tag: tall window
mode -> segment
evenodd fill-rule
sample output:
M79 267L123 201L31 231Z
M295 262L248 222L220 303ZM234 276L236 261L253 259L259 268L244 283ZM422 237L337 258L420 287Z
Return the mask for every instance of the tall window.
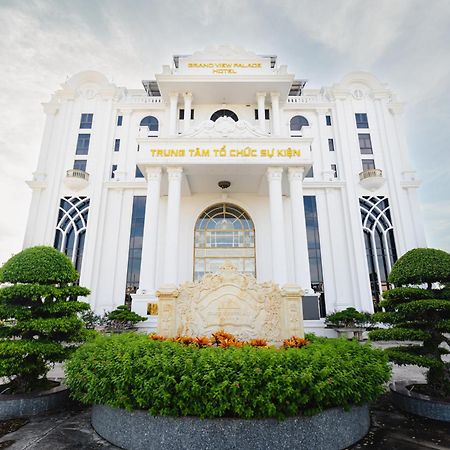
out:
M308 121L305 117L298 115L293 117L292 117L290 121L290 126L291 136L301 136L301 130L303 126L310 126Z
M185 113L184 109L180 109L179 112L179 118L180 120L184 120ZM194 120L194 109L191 109L190 115L190 119L193 120Z
M368 118L366 113L356 113L355 115L355 119L357 128L369 128L368 122Z
M366 133L359 133L358 135L360 150L361 154L373 154L372 144L371 141L370 134Z
M129 247L128 258L128 263L126 284L127 294L134 293L136 292L139 286L140 271L141 265L142 247L144 228L146 196L134 196L133 201L132 218L131 223Z
M335 151L334 142L335 141L331 138L328 138L328 143L329 151Z
M123 117L124 116L120 115L118 116L117 117L117 126L122 126L123 121Z
M326 124L327 126L331 126L332 124L331 115L326 115L325 118Z
M320 294L319 303L320 316L325 318L326 314L323 281L320 240L316 200L316 196L304 196L303 199L304 204L306 228L307 234L308 252L311 283L315 292Z
M76 154L79 155L87 155L89 151L90 138L90 134L79 134L78 137L76 149Z
M141 120L140 125L141 129L145 127L149 132L153 133L157 133L159 129L159 123L157 118L153 116L146 116Z
M114 147L114 151L117 152L120 150L120 139L115 139Z
M255 253L255 231L253 221L247 213L236 205L225 203L221 203L212 206L203 212L197 220L194 233L194 280L199 280L207 273L215 273L227 259L241 272L256 276Z
M80 273L84 249L85 236L87 224L90 200L85 197L63 197L60 201L59 211L57 221L55 234L54 247L68 256L72 261L78 272Z
M265 120L270 120L270 111L269 109L265 109L264 112ZM259 118L259 114L258 109L256 109L254 110L255 116L255 120L258 120Z
M214 122L221 117L229 117L235 121L236 122L239 120L237 115L233 111L225 109L222 109L215 112L211 115L210 120Z
M389 288L387 279L392 266L397 258L390 208L388 199L380 196L374 197L365 196L360 199L360 209L364 236L371 289L375 309L377 309L380 299L382 293Z
M79 129L90 129L92 128L93 114L91 113L83 113L82 115L81 113L80 125Z

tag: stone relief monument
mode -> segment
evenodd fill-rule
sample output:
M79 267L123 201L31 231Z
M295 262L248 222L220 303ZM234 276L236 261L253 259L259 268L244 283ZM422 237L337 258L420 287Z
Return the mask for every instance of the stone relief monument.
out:
M183 335L196 336L209 335L220 329L230 332L240 339L245 340L256 338L263 338L274 344L280 343L285 339L294 335L304 337L301 301L303 292L299 286L287 285L282 288L272 283L258 283L253 276L241 273L230 263L225 263L217 273L205 275L202 280L181 285L178 289L171 287L162 287L157 293L159 301L158 334L168 337Z

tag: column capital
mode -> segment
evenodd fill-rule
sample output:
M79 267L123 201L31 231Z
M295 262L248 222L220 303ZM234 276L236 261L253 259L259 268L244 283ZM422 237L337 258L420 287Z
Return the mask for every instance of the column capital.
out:
M266 92L258 92L257 91L256 96L258 99L263 98L263 100L266 96Z
M183 97L186 101L186 99L191 99L193 98L193 94L190 92L185 92L183 93Z
M152 166L148 167L147 167L145 171L147 181L153 180L151 181L157 181L161 179L161 171L162 173L161 167L157 166L158 167Z
M183 172L183 168L181 167L167 167L166 169L169 179L169 181L172 180L182 179L181 178Z
M289 167L288 170L288 177L291 182L292 179L292 181L296 180L303 181L305 169L304 167Z
M178 92L171 92L169 95L171 103L173 101L178 101L178 96L179 96Z
M276 99L276 100L280 98L280 93L278 92L270 92L270 96L273 102L274 99Z
M281 167L268 167L267 170L267 175L268 181L281 180L283 172L284 169Z

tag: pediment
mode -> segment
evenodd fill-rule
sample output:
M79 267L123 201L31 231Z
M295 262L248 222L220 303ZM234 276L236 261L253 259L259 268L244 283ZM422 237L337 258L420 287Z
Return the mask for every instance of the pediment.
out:
M181 135L184 137L220 137L218 138L235 137L243 138L250 137L252 138L257 137L270 137L269 133L261 131L256 127L251 125L249 122L242 120L235 122L231 117L221 117L215 121L208 120L201 122L198 126L194 127Z

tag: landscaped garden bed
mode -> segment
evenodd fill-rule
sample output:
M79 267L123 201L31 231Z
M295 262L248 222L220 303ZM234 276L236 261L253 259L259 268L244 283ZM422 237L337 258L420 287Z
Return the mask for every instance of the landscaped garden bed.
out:
M193 428L202 436L197 448L205 448L223 444L223 437L235 433L234 440L243 442L253 436L276 448L291 448L301 441L306 448L337 449L346 447L366 435L370 422L366 405L383 393L390 374L388 363L382 351L351 341L310 337L310 342L294 339L281 349L266 346L264 342L240 343L234 344L232 339L224 338L213 347L207 338L182 338L177 340L184 342L163 341L137 334L122 334L110 336L101 336L76 351L66 366L67 383L74 398L88 404L94 404L93 425L103 437L125 448L139 448L151 442L153 448L182 448L182 435L191 440L189 430ZM257 430L268 430L264 435Z

